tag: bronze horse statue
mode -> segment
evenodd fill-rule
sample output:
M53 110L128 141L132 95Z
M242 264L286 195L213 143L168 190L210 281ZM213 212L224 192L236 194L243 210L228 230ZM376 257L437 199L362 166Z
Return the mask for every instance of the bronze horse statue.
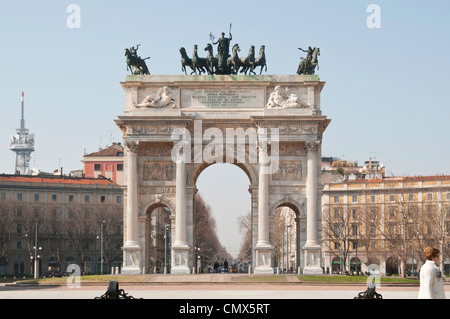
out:
M208 71L208 73L210 72L207 65L206 60L207 59L198 57L197 50L197 45L194 45L194 49L192 57L192 66L195 74L197 75L197 70L199 71L200 75L206 72L205 67Z
M204 50L209 52L206 58L206 62L208 73L209 74L215 74L215 73L218 68L218 58L214 57L213 52L213 48L211 44L209 43L208 43Z
M241 64L243 67L243 68L240 72L245 74L246 75L247 75L247 71L249 71L249 76L252 73L256 75L255 71L254 73L255 65L255 57L254 50L255 52L255 47L252 45L249 51L249 53L247 57L245 59L244 57L240 59Z
M193 72L193 70L192 59L189 58L184 47L182 47L179 49L181 56L182 71L186 72L185 73L185 75L187 75L186 66L189 66Z
M227 67L231 74L237 74L240 67L241 61L238 55L238 52L240 52L240 49L238 44L235 44L232 49L232 54L227 60Z
M134 53L131 52L130 49L126 48L125 51L127 70L130 70L131 74L140 75L138 74L149 75L150 73L147 66L145 62L145 60L149 59L150 57L145 58L143 59L139 57Z
M255 68L259 66L261 66L260 73L261 76L262 72L262 71L265 66L265 72L267 72L267 67L265 55L265 45L262 45L260 49L259 55L258 58L255 59Z
M320 54L320 49L315 47L314 49L310 49L311 53L308 53L307 57L306 58L302 58L297 71L297 74L314 74L315 72L315 67L317 66L319 70L318 63L318 57Z

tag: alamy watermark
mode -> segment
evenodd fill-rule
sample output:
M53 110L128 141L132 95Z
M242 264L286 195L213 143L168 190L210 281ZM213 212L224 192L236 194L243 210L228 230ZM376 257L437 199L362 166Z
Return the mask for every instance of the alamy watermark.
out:
M67 268L66 272L71 274L69 275L67 279L67 287L72 288L80 288L81 286L81 269L79 265L75 264L69 264Z
M366 20L366 24L369 29L377 28L381 28L381 9L379 5L375 4L371 4L366 8L367 13L370 13Z
M258 128L250 127L245 129L241 128L226 128L224 133L221 129L214 127L207 128L203 133L202 120L194 120L194 134L193 139L190 131L185 128L177 128L172 132L171 139L174 143L171 154L172 160L175 162L183 161L185 163L224 163L245 163L260 164L264 174L272 174L278 172L279 154L279 128ZM204 142L210 142L205 145Z
M66 11L66 12L71 14L66 18L66 26L71 29L77 28L77 29L81 28L81 9L79 5L75 4L71 4L67 6Z
M375 264L372 264L368 266L368 271L369 275L366 282L368 287L371 288L379 288L381 285L381 280L379 266Z

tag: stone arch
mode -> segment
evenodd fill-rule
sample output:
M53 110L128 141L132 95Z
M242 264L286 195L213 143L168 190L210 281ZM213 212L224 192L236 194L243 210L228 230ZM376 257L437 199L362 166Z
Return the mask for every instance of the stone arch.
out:
M269 208L270 233L271 241L275 248L275 220L276 216L275 213L278 208L283 207L287 207L293 211L295 215L295 220L294 227L290 229L290 233L295 236L289 236L291 241L289 245L289 259L288 257L289 264L288 271L297 272L299 267L304 269L304 261L302 257L304 253L302 248L306 240L305 233L301 233L302 226L306 221L305 203L293 199L288 196L284 196L283 198L272 204ZM292 240L295 240L295 245L292 245Z
M171 214L170 216L173 216L175 211L175 206L173 202L169 200L162 194L163 195L154 195L154 198L150 200L142 205L142 213L145 217L149 211L151 212L156 208L165 206L170 210Z
M144 266L143 272L148 273L160 273L164 272L164 266L169 264L170 258L165 259L168 251L170 253L171 240L166 241L165 236L172 238L171 233L173 216L175 208L173 204L162 195L151 200L142 207L144 207L143 212L145 216L144 227L144 236L143 240L145 249L143 262ZM170 225L169 229L165 229L166 225ZM151 216L155 214L154 213L162 215ZM161 207L163 210L158 211Z
M201 163L197 163L191 164L187 172L187 185L196 185L197 180L201 173L207 168L212 165L217 164L230 164L234 165L238 167L246 174L249 179L251 185L258 185L258 174L255 168L256 164L242 163L238 163L236 162L232 163L228 163L225 161L221 162L206 163L206 162Z
M279 200L270 206L269 210L270 218L274 218L275 216L274 217L275 212L278 207L285 206L291 208L295 213L297 218L306 218L306 214L304 208L306 204L306 199L302 199L301 203L287 196Z

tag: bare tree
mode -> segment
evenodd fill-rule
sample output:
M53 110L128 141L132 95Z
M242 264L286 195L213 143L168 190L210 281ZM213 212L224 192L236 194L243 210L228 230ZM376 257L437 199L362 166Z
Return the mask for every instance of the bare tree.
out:
M47 255L51 255L57 265L58 270L61 270L61 262L62 254L64 247L64 241L65 237L64 226L60 209L60 205L49 203L46 207L44 215L43 213L41 236L46 244L45 246Z
M350 214L348 212L342 205L334 206L325 206L322 212L322 232L325 239L324 243L336 257L340 257L341 267L342 271L347 271L346 267L350 249L350 243L352 238Z
M216 232L216 223L211 211L211 208L205 203L200 194L196 194L194 200L194 225L195 233L194 244L198 251L198 255L200 258L203 265L211 264L217 261L223 262L232 258L221 244Z
M242 236L242 242L241 246L240 251L237 257L238 260L247 263L251 260L252 256L252 221L251 212L248 212L246 216L241 216L238 218L239 230Z
M84 262L86 254L88 250L89 244L93 241L94 223L95 219L93 213L93 209L92 205L86 205L74 202L66 207L68 214L65 224L65 229L72 248L76 255L76 259L82 270L84 270Z
M98 233L100 233L101 226L103 223L103 253L106 264L107 262L108 269L110 269L114 260L119 258L121 254L120 247L122 243L122 227L123 219L122 208L120 205L112 204L97 204L95 208L97 212L97 217L95 223Z
M12 232L14 220L14 211L13 206L14 208L13 202L5 199L0 201L0 257L4 257L7 258L8 254L8 244L10 240Z
M418 242L419 242L420 252L418 255L422 260L422 262L425 262L422 252L428 246L432 246L436 247L441 251L440 258L440 264L441 272L444 273L444 261L446 256L449 256L448 242L448 238L450 234L450 206L446 206L443 201L437 200L428 202L426 201L422 204L423 212L422 226L420 228L420 235Z

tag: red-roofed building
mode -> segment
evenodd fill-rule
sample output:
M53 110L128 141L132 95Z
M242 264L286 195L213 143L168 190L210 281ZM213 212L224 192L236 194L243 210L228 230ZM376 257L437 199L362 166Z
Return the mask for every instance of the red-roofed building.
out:
M120 185L124 184L123 166L124 162L124 150L123 146L119 143L114 143L108 147L97 152L92 153L83 156L83 166L84 176L88 178L96 178L100 176L103 176L107 178Z
M0 179L0 275L11 274L34 274L34 265L30 261L30 256L34 256L34 250L30 248L35 246L36 224L38 229L38 246L43 248L38 253L40 257L38 270L40 276L55 270L66 272L67 266L74 263L80 266L81 271L100 273L100 242L97 238L100 233L100 227L103 223L104 254L103 273L109 273L112 267L120 267L122 263L122 254L121 247L123 239L122 233L123 223L123 192L121 186L105 178L80 178L61 176L37 176L9 175L1 174Z

